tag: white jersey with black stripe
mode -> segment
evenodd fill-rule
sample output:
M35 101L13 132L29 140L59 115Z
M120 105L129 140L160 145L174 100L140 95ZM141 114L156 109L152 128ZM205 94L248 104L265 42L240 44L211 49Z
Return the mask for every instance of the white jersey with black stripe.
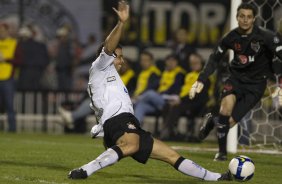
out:
M115 67L113 62L115 58L115 55L110 56L105 53L103 49L99 57L93 62L91 67L89 71L90 76L89 74L88 92L91 98L91 102L90 107L95 111L95 115L97 120L100 124L104 124L105 121L110 118L124 112L131 113L133 114L133 106L129 96L128 92L119 75Z

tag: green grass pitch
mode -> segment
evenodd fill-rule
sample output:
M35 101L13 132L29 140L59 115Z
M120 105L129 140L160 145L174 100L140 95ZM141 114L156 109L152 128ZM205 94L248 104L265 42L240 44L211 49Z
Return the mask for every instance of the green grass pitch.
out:
M93 140L84 135L59 135L37 134L10 134L0 132L0 183L7 184L72 184L72 183L113 184L189 184L210 183L184 175L178 172L172 167L162 162L153 160L149 160L146 165L140 164L129 158L124 159L114 165L99 171L85 180L69 180L67 177L69 170L80 166L92 160L100 154L104 149L100 139ZM282 184L282 155L269 155L252 153L246 155L251 157L255 161L256 170L254 178L246 183L265 184ZM211 158L214 156L215 152L201 152L179 151L183 156L192 160L212 171L223 172L228 168L228 162L213 162ZM192 147L213 146L209 144L168 143L171 145L192 146ZM230 182L219 182L222 183L238 183L234 181ZM229 155L230 160L234 155Z

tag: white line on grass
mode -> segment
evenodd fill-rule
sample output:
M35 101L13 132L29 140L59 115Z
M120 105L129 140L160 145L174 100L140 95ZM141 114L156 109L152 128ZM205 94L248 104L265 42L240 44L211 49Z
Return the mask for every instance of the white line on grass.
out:
M282 155L282 152L278 150L274 150L260 149L238 149L238 152L247 153L254 153L269 154L278 155ZM178 150L190 151L199 152L205 151L210 152L217 152L218 150L218 148L202 148L182 146L172 146L173 149Z
M35 181L31 181L29 182L36 183L51 184L69 184L67 183L60 183L52 181L42 180L44 179L39 179ZM6 176L2 177L7 180L20 181L26 180L24 178L16 177Z

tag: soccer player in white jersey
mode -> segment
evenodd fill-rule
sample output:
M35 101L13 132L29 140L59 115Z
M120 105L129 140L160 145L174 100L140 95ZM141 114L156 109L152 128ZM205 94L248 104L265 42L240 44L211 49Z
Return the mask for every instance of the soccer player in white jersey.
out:
M102 51L98 53L99 55L92 65L90 72L88 92L92 100L91 106L95 113L99 124L95 126L92 132L97 133L103 129L104 133L104 142L108 149L94 160L84 165L77 169L72 170L68 175L70 179L84 179L101 169L117 162L124 157L130 156L138 162L145 164L148 159L151 158L163 161L171 165L176 169L184 174L205 180L211 181L226 180L232 180L231 176L229 172L222 174L209 171L203 168L192 161L184 158L171 148L162 142L152 137L150 133L141 129L138 120L135 118L131 101L126 88L120 78L117 72L123 62L122 52L122 48L118 46L124 25L129 16L129 5L124 1L120 1L117 9L113 8L118 16L119 20L117 24L108 36L103 44Z

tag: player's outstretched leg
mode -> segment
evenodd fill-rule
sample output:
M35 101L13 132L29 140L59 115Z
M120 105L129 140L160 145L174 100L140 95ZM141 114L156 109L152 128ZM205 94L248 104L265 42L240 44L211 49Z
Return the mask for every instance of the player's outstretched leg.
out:
M214 127L215 124L213 115L210 113L209 113L205 115L204 123L203 124L200 128L199 133L199 140L204 140L209 134Z
M98 157L94 160L84 165L77 169L71 170L68 176L71 179L85 179L92 174L97 171L103 168L113 164L115 163L122 158L122 153L119 147L118 146L114 146L114 147L108 149L104 152Z
M133 155L135 153L139 150L139 135L138 135L134 133L125 133L117 140L116 145L108 149L99 156L94 160L84 165L77 169L71 170L68 176L71 179L84 179L91 175L97 171L106 167L114 164L124 157Z
M209 181L232 180L231 173L227 172L223 174L212 172L200 166L194 162L188 159L186 159L181 156L174 150L168 146L164 143L156 139L154 139L153 149L150 157L154 159L160 160L168 163L174 167L177 170L181 172L186 175L187 175L208 181Z

